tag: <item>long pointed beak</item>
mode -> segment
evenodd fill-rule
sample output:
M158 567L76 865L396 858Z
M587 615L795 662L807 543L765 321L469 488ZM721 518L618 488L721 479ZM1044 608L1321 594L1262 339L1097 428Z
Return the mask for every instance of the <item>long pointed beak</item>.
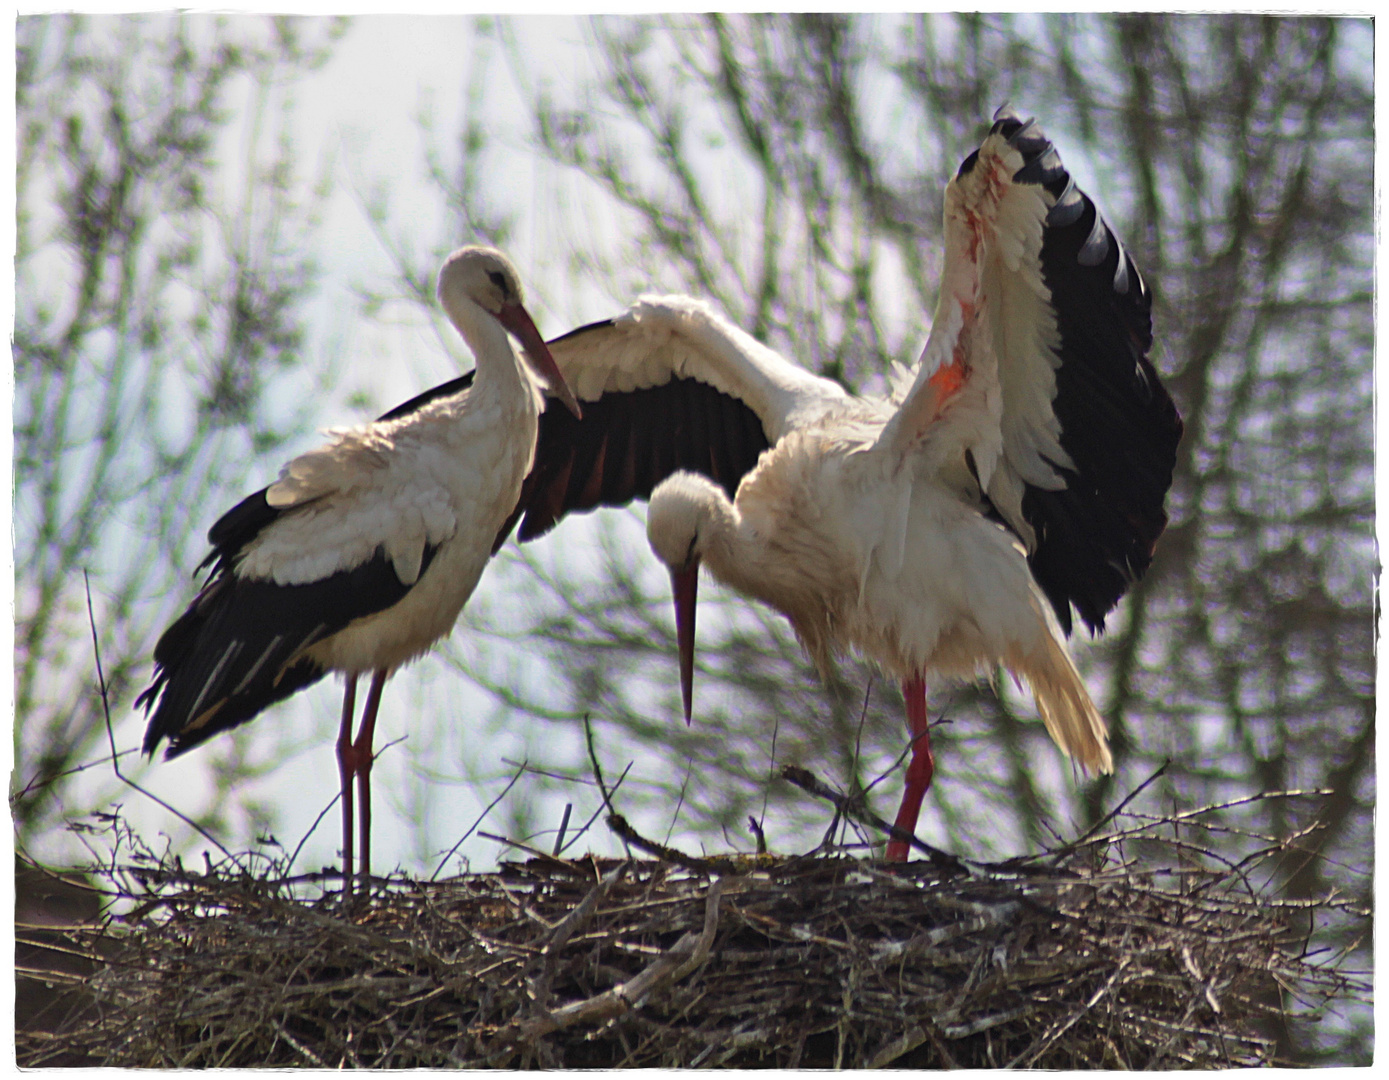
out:
M568 386L545 342L525 308L519 303L506 303L497 311L496 319L522 343L528 357L549 385L549 390L559 398L577 419L582 419L582 413L579 403Z
M672 570L671 575L676 611L676 623L684 717L688 727L692 717L692 691L695 633L695 618L699 562L696 558L687 569L681 570Z

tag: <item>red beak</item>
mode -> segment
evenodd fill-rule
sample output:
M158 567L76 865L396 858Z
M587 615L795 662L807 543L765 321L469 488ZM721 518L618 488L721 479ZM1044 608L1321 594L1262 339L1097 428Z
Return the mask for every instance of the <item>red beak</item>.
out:
M548 383L548 389L560 399L577 419L582 419L582 412L579 404L563 377L545 342L525 308L519 303L505 303L495 316L503 327L519 340L531 362Z
M685 570L672 570L671 575L676 611L677 636L684 715L687 725L691 724L692 712L692 690L695 632L695 617L699 562L696 558Z

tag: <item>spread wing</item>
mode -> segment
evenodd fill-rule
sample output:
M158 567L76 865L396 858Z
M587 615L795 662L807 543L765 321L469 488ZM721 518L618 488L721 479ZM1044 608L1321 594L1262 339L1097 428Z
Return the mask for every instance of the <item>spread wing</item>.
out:
M700 472L721 484L732 498L741 479L755 464L760 454L794 426L811 420L847 398L841 386L792 364L697 301L686 297L644 297L620 317L585 326L548 343L553 357L584 410L582 422L551 401L541 417L535 461L515 511L497 538L497 548L520 520L519 540L542 536L565 514L647 498L659 482L679 469Z
M1152 345L1150 292L1133 260L1086 193L1079 190L1041 130L1002 108L981 148L967 158L946 190L946 261L937 313L916 377L886 435L901 452L932 442L963 452L971 473L995 511L1026 543L1034 576L1069 633L1072 605L1092 631L1147 568L1167 520L1164 505L1183 425L1147 354Z

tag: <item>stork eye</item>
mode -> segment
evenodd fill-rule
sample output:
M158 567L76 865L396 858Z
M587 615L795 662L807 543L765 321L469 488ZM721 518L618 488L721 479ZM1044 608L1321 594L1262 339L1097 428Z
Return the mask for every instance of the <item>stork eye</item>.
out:
M688 567L695 557L695 548L698 542L698 533L691 540L687 550L686 557L683 564Z
M502 291L503 295L508 295L509 291L505 277L500 271L488 271L488 277L495 286Z

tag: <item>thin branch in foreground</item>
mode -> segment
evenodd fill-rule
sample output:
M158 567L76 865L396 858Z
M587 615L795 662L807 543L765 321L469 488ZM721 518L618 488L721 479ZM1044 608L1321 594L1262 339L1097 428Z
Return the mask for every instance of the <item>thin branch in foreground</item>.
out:
M339 790L330 800L317 816L314 821L297 844L286 865L284 875L288 878L293 866L308 839L313 835L324 818L337 804L342 796Z
M603 799L604 805L610 812L614 812L609 793L604 783L601 766L598 760L592 726L590 714L585 712L583 719L586 746L593 773Z
M1086 842L1112 821L1145 789L1167 772L1172 760L1168 758L1152 774L1135 788L1110 811L1094 824L1083 834L1057 853L1058 860Z
M865 684L864 698L855 732L854 751L849 777L851 788L860 787L858 770L861 757L861 748L862 736L871 700L874 677L871 672ZM825 835L824 845L828 847L832 841L832 834L842 819L836 807L836 813ZM844 837L842 833L840 843L844 844Z
M823 784L808 770L795 766L787 766L782 769L782 777L808 793L831 802L845 818L870 825L894 839L902 840L927 856L935 865L964 874L973 873L961 858L926 843L915 836L878 816L863 806L861 800L844 796Z
M34 791L48 786L58 781L91 769L106 765L112 759L104 756L46 776L36 773L24 787L10 796L9 802L12 809L29 794ZM140 753L136 747L120 752L122 756Z
M511 778L501 793L485 808L472 825L447 852L440 861L430 878L431 882L437 880L439 874L458 849L489 814L509 792L526 770L526 763L523 761L517 771Z
M245 868L233 854L206 829L181 811L127 777L122 773L119 762L121 754L116 748L109 706L109 698L100 654L99 641L95 623L88 571L84 569L83 573L96 670L98 677L100 695L111 754L111 762L114 773L119 780L178 818L197 832L224 854L230 862L244 872Z
M692 772L693 764L693 757L687 757L687 769L681 787L670 825L663 842L668 843L671 835L678 820L678 816L683 804ZM765 812L765 801L764 803L764 814Z
M601 805L590 817L568 842L563 850L566 850L574 845L591 827L606 807ZM620 775L612 790L611 794L615 794L621 787L634 763L629 762Z

